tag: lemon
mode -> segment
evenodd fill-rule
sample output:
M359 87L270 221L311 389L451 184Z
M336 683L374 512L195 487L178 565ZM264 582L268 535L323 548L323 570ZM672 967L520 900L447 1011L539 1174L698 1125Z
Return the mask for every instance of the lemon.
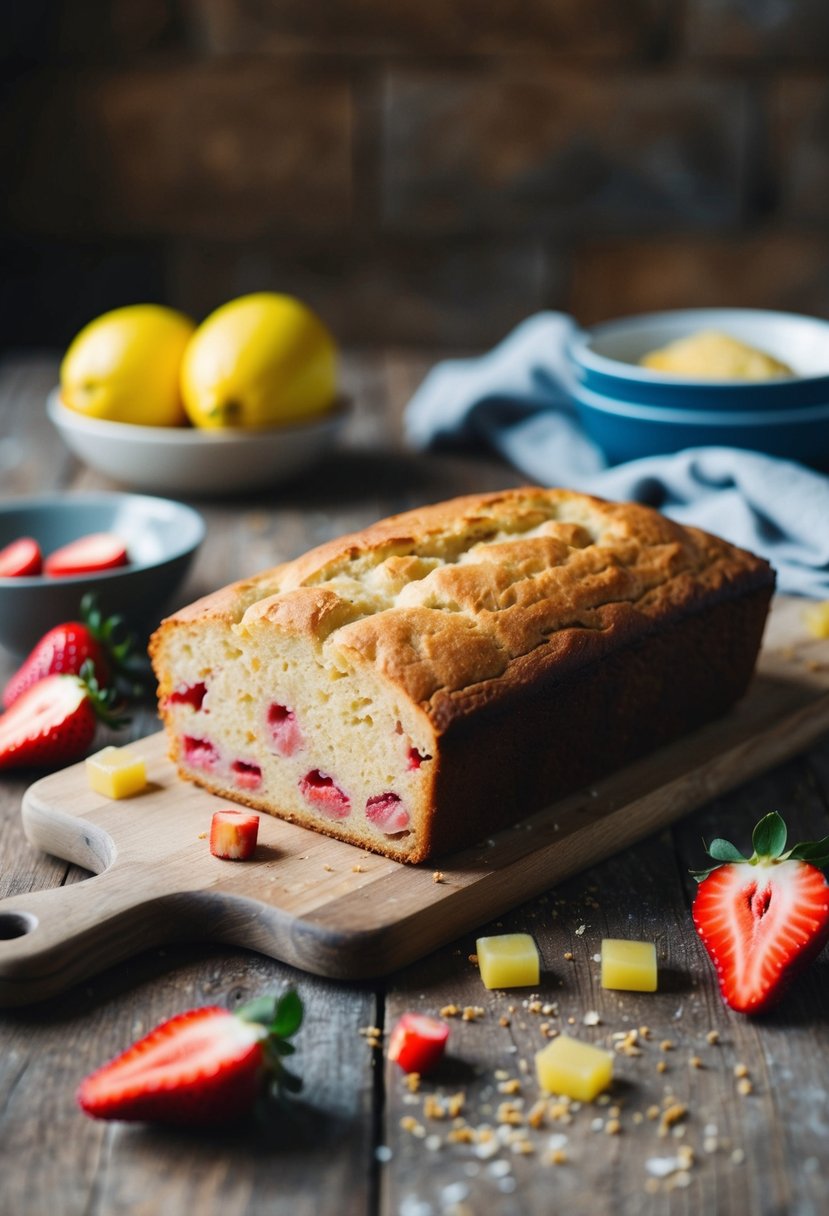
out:
M221 306L200 325L187 347L182 364L182 394L187 414L196 426L206 428L262 428L310 419L331 408L336 394L336 346L328 330L312 310L292 296L264 292L238 298Z
M160 305L143 304L124 307L106 313L91 322L74 338L67 351L60 368L61 400L65 406L88 417L151 426L173 426L187 423L180 395L180 367L185 348L195 328L193 321L182 313Z

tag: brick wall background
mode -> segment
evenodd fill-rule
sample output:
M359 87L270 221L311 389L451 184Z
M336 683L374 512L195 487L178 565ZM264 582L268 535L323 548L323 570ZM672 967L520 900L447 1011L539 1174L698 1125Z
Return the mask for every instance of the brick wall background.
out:
M265 287L295 292L315 306L344 341L480 346L496 340L521 317L544 306L571 309L584 322L651 308L709 304L770 306L829 315L829 0L62 0L12 0L0 7L0 311L0 344L65 342L91 315L136 299L164 299L199 316L233 295Z

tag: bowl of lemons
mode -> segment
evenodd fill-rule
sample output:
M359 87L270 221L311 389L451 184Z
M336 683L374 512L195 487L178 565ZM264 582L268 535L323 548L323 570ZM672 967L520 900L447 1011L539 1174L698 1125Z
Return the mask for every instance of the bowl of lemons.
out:
M48 396L47 413L68 447L85 465L130 488L180 496L211 497L243 493L275 486L306 471L334 445L346 414L346 402L337 389L337 348L328 330L312 310L292 296L263 292L235 299L219 308L198 326L186 315L158 304L141 304L113 310L88 324L71 343L61 365L59 386Z

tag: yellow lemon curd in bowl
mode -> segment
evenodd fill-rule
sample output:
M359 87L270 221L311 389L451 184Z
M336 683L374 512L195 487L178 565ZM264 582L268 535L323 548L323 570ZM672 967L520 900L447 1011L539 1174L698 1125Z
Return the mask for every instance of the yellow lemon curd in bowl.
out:
M681 377L698 379L758 381L794 376L792 368L770 355L724 333L713 331L702 331L670 343L641 357L640 365L649 369Z

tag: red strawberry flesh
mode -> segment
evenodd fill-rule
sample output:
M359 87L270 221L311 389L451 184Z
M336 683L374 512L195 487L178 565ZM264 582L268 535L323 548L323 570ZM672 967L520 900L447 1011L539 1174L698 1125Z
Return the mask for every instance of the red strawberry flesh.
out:
M96 725L96 716L85 683L74 675L52 675L38 682L20 696L0 718L0 768L32 765L55 766L81 757L92 742Z
M261 786L263 778L261 767L254 762L239 760L234 760L231 766L231 770L234 782L238 788L251 791L257 789Z
M205 682L198 682L191 685L185 684L174 690L168 697L168 704L187 704L196 711L201 710L207 691Z
M391 834L407 830L409 826L409 813L399 796L391 791L368 799L366 805L366 819L387 834Z
M277 753L289 758L304 746L304 739L294 712L287 707L278 703L272 703L269 707L267 713L268 730L273 748Z
M42 554L37 541L29 537L23 537L12 542L0 551L0 577L26 577L40 575L42 568Z
M52 553L44 560L43 573L53 577L64 577L97 572L120 567L127 564L128 556L125 544L116 534L105 532L101 532L87 535L67 544Z
M210 851L213 856L225 860L246 860L254 855L258 838L259 816L251 812L228 809L214 812L211 820L210 841Z
M2 702L6 708L10 707L25 690L48 675L58 673L77 674L88 659L93 663L96 678L100 684L105 684L109 677L109 665L104 647L92 634L86 624L80 621L70 621L54 627L43 636L8 682L3 693Z
M299 788L306 800L319 812L329 818L338 819L346 818L350 814L351 806L348 796L334 782L330 776L318 770L312 770L299 780Z
M410 1012L402 1015L392 1030L389 1041L388 1057L405 1071L426 1074L435 1068L443 1056L449 1034L449 1027L444 1021L425 1015Z
M694 923L715 965L724 999L733 1009L745 1013L761 1013L777 1000L789 980L818 953L829 937L829 888L820 870L802 861L786 860L769 863L722 865L701 882L693 907Z
M207 1124L234 1119L252 1107L258 1090L262 1063L262 1041L268 1034L263 1027L240 1019L221 1007L212 1006L182 1014L162 1024L122 1054L86 1078L76 1093L81 1108L94 1117L174 1123Z

